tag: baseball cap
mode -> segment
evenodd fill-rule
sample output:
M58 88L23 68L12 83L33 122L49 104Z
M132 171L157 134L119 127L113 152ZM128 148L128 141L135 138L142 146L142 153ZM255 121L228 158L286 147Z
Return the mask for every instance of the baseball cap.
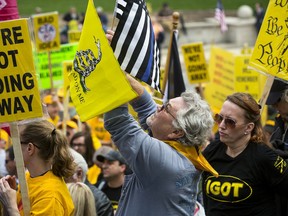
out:
M279 99L281 98L284 91L284 90L288 88L288 84L283 81L278 79L274 79L274 81L270 90L266 103L266 105L272 105L276 104Z
M78 129L78 125L73 121L72 120L68 120L67 122L66 120L66 126L69 127L73 129ZM59 125L57 127L58 129L62 129L63 127L63 122L59 123Z
M54 100L52 95L47 95L43 98L43 102L48 105L51 104L58 102Z
M120 152L114 150L110 150L109 152L102 154L97 155L96 159L101 162L104 162L105 159L111 161L118 161L123 164L127 164L126 163L124 159L120 153Z

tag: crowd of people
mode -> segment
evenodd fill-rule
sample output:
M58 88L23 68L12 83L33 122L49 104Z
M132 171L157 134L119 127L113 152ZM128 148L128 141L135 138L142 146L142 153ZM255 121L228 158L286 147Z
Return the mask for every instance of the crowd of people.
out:
M152 95L142 84L127 74L127 79L134 91L138 94L137 98L110 111L82 123L73 106L69 104L69 113L65 113L62 95L56 92L44 92L41 99L45 105L46 114L43 118L32 120L19 124L21 149L23 156L31 215L121 216L132 215L173 215L220 216L224 215L259 216L288 216L288 169L287 165L288 153L288 82L275 77L265 105L278 114L265 127L261 120L261 107L249 93L238 92L228 95L218 113L212 113L209 104L194 89L189 89L176 98L172 98L160 105L154 101ZM6 124L0 131L0 215L24 215L23 202L14 151L9 128ZM63 40L68 31L74 28L81 28L85 14L79 15L75 7L71 7L68 13L63 16L66 28L63 32ZM97 8L108 42L112 40L114 32L107 30L108 18L104 17L102 8ZM152 19L153 25L158 28L156 39L163 40L163 28L158 19ZM172 11L167 4L163 4L163 8L158 15L166 18L171 16ZM128 105L137 113L137 118L129 112ZM216 124L218 131L212 131Z

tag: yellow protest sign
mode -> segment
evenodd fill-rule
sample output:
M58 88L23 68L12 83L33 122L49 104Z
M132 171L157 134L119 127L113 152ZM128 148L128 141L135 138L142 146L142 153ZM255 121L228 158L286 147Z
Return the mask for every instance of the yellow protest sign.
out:
M115 57L113 52L103 30L93 2L93 0L89 0L88 6L82 31L78 49L73 62L74 71L69 74L71 98L80 117L81 121L85 121L95 116L102 114L119 106L131 100L137 96L128 82L124 73L121 69L119 64Z
M288 37L287 10L288 2L279 0L270 0L269 4L256 42L253 53L251 58L250 65L264 72L283 79L288 81Z
M214 110L220 110L227 96L232 94L235 92L245 92L251 94L256 101L260 99L267 77L263 74L259 73L256 71L248 68L249 63L250 55L238 55L218 47L212 47L211 52L209 67L209 74L211 78L211 82L205 86L205 98L209 103Z
M33 60L31 41L29 36L28 23L28 19L20 19L18 20L0 22L0 45L1 49L0 54L0 122L8 122L21 120L29 118L42 117L42 107Z
M204 92L205 98L210 104L217 108L221 108L223 103L228 95L233 93L235 91L234 80L235 79L234 74L234 57L233 53L218 47L212 47L210 54L209 71L209 75L211 79L210 83L205 86L205 90Z
M255 100L259 100L262 96L263 88L265 84L266 76L256 71L249 68L248 69L249 61L251 56L249 55L243 55L239 56L235 56L235 90L238 92L245 92L251 94L252 96Z
M60 37L58 16L58 12L51 12L49 13L37 14L32 16L34 32L35 35L36 49L39 52L55 50L59 50L60 48Z
M81 31L79 30L70 30L72 31L68 31L68 39L69 43L72 43L79 42L81 34Z
M199 43L193 43L185 45L182 46L182 50L188 79L191 84L200 83L209 81L209 77L204 54L203 43L201 42Z

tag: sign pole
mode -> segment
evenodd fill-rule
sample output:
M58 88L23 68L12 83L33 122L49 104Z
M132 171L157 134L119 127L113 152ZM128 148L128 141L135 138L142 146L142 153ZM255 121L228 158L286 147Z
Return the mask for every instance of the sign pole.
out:
M18 178L21 189L21 194L23 207L24 215L26 216L30 215L30 200L28 194L28 189L26 181L25 173L25 169L24 164L20 141L19 134L18 126L16 122L11 122L10 125L11 134L12 138L13 148L15 156L16 166Z

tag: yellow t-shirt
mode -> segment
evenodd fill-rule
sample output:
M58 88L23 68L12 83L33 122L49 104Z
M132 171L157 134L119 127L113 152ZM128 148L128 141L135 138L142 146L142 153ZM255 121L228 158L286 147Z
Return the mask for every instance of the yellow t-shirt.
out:
M26 174L26 178L28 190L30 201L30 215L41 215L45 216L49 215L70 216L74 215L74 205L71 197L67 187L63 179L54 175L52 171L48 171L45 175L36 177L31 179L29 171ZM17 193L17 198L18 208L21 215L24 215L20 189L19 189Z

